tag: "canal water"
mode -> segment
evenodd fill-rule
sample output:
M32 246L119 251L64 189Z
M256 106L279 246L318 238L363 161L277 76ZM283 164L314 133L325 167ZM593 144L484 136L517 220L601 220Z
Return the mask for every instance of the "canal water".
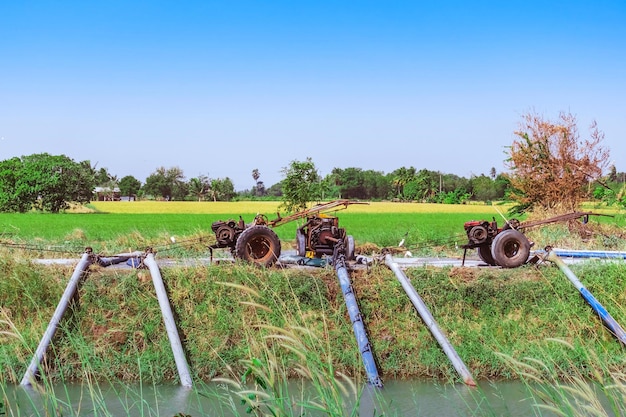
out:
M173 385L113 385L100 383L96 384L59 385L54 387L55 396L48 395L36 389L14 385L1 387L0 396L6 416L143 416L193 417L210 416L248 416L246 409L225 385L211 383L198 385L191 389ZM345 415L351 415L352 410L358 410L355 416L531 416L535 415L548 416L552 414L537 410L532 394L524 384L517 382L480 383L476 389L460 384L435 384L431 381L388 381L383 388L363 387L358 405L354 397L345 401ZM317 416L326 414L294 405L295 415ZM289 386L290 400L296 402L300 400L301 385L293 383L293 387ZM302 398L313 393L305 387Z

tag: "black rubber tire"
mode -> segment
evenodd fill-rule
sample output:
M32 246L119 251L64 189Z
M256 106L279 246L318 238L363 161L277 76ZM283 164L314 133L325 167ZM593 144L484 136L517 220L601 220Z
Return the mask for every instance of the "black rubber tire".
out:
M275 263L279 257L281 250L280 241L275 232L268 227L263 225L256 225L247 228L240 234L237 240L235 248L235 256L240 259L262 266L268 267Z
M301 229L297 229L296 234L296 252L297 256L304 257L306 256L306 237L304 233Z
M526 237L519 231L512 229L508 229L497 234L492 243L491 248L491 253L493 258L497 265L506 268L515 268L527 262L530 252L530 243Z
M477 250L478 257L485 263L491 266L495 266L496 264L491 252L491 247L487 245L483 245L476 248Z
M345 247L345 256L347 260L354 260L355 258L355 242L353 236L350 235L346 235L345 242L344 241Z

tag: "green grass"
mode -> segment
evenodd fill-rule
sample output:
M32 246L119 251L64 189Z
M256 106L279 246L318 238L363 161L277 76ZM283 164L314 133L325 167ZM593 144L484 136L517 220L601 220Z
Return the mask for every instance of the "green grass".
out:
M103 255L138 250L153 247L161 252L161 256L176 257L200 257L208 255L207 246L215 242L211 224L216 220L238 219L238 215L233 213L187 214L158 213L154 214L123 214L83 213L43 214L39 213L17 214L1 213L0 218L0 245L22 245L31 250L30 257L55 257L55 251L77 255L83 252L85 247L90 246L97 253ZM456 206L457 211L433 212L374 213L342 211L337 213L340 227L354 237L358 249L363 246L369 250L396 246L404 238L404 246L416 256L450 255L462 257L460 246L468 242L462 225L469 220L491 220L494 216L500 225L503 220L487 206L480 211L474 206L465 212L465 206ZM552 225L531 230L526 234L541 248L547 245L573 248L622 250L626 248L626 241L619 228L624 222L623 215L613 217L592 218L591 223L598 230L591 239L573 239L573 233L564 225ZM285 246L290 248L294 243L296 229L302 222L292 222L274 229ZM244 221L251 222L253 215L246 215ZM170 240L172 236L176 238L176 245Z
M361 362L335 274L331 269L305 270L260 269L244 265L223 265L164 269L162 273L196 381L220 377L237 381L253 366L286 378L298 374L300 349L281 349L273 329L289 329L294 340L306 339L305 362L313 364L326 377L340 373L359 384L363 379ZM550 387L559 378L575 375L585 379L624 373L623 347L612 337L558 268L544 265L539 268L528 266L516 269L412 268L406 273L476 379L521 378L520 362L532 357L541 362ZM79 254L86 245L105 253L157 245L169 256L206 256L206 240L211 237L210 222L237 216L229 214L29 214L24 215L0 214L4 243L26 243L40 249L23 252L0 247L0 302L3 328L10 322L20 338L0 336L0 382L17 384L60 298L73 267L33 265L29 260L35 256L51 256L43 249L61 247ZM94 267L82 283L75 306L64 320L51 349L53 359L44 368L48 381L75 381L90 375L104 380L160 382L177 380L176 369L147 270L108 270ZM445 381L459 380L448 361L414 310L391 271L379 264L367 270L353 271L352 279L383 379L427 377ZM453 244L465 242L463 222L476 219L491 219L489 208L464 212L457 212L387 213L339 212L340 225L360 243L394 247L406 235L406 244L412 251L426 253L441 251L462 254ZM626 267L623 263L590 263L571 267L582 281L619 323L626 323L626 294L623 290ZM559 241L602 249L605 242L622 244L620 234L602 227L623 222L623 217L598 219L599 235L582 239L563 225L548 226L532 236L539 246ZM294 239L295 223L275 229L283 240ZM264 383L272 397L280 396L283 389L278 379L275 385ZM570 349L548 341L555 338L566 341ZM171 244L169 237L176 236L186 247ZM271 407L281 407L282 396Z
M333 270L278 270L225 264L193 268L167 268L162 271L195 382L218 378L231 381L230 398L252 396L248 405L257 413L274 411L283 416L300 394L285 392L287 378L313 372L320 389L311 403L305 401L298 410L308 410L321 401L328 415L338 415L343 390L333 378L341 374L340 383L361 386L364 379L362 363ZM542 363L540 377L557 390L551 394L557 402L558 382L574 374L585 380L603 375L606 383L624 372L623 347L612 337L557 267L541 266L514 269L412 268L406 273L476 380L525 377L519 367L531 357ZM50 359L42 369L48 382L85 380L86 376L103 381L141 381L148 384L177 380L177 373L158 306L147 271L93 269L82 283L76 303L64 319L50 351ZM426 377L448 382L458 381L458 376L403 292L392 272L379 264L368 270L352 271L352 280L383 380ZM0 334L0 383L18 383L59 299L72 268L37 266L4 252L0 258L3 277L0 281L1 329L20 333L21 339ZM595 263L571 266L581 279L620 324L626 322L623 280L626 268L623 263ZM564 340L570 348L565 349L552 339Z
M536 347L546 338L563 338L583 350L591 346L601 348L601 362L608 366L622 366L620 346L557 268L524 267L515 270L434 268L412 268L406 273L477 379L511 375L496 358L495 352L521 357L536 357L541 351ZM195 376L203 378L218 375L225 363L234 368L248 350L246 317L252 313L280 329L287 324L285 317L298 317L300 325L316 332L317 337L331 348L332 361L336 370L352 376L360 375L361 359L355 350L342 348L355 345L351 328L333 270L263 270L247 266L220 265L210 267L166 268L163 274ZM55 345L55 356L60 362L51 371L53 375L80 378L77 355L97 369L97 373L111 379L136 379L138 374L149 375L159 381L175 378L176 374L154 291L147 271L95 269L82 284L78 306L64 322ZM414 310L391 271L381 265L368 271L352 272L353 288L358 297L384 376L388 378L435 376L445 379L456 379L454 372ZM11 319L21 331L27 346L35 348L60 297L72 268L38 266L11 260L4 263L5 277L0 283L0 305L10 306ZM584 283L620 324L626 322L623 286L624 264L598 264L574 267ZM21 367L28 354L22 347L9 343L0 347L4 375L8 375ZM254 288L260 301L271 311L257 311L241 304L242 292L226 286L222 282ZM578 364L576 357L563 357L556 353L553 361L563 368L569 363ZM137 358L141 359L141 367L137 369Z

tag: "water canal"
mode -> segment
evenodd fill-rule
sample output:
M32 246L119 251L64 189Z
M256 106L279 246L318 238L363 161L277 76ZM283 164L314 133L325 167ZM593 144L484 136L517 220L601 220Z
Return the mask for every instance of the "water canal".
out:
M246 416L246 409L225 385L210 383L187 388L176 385L146 385L74 384L53 386L55 397L17 385L6 386L2 388L7 416L42 416L53 415L90 417L101 416L189 416L193 417L208 416ZM357 416L504 416L555 415L536 410L534 396L525 385L519 382L479 382L477 389L460 384L437 384L430 381L388 381L382 389L367 386L363 388L358 406L354 397L345 401L345 415L351 415L351 410L358 410ZM299 384L289 385L290 399L297 403L302 396L313 395L306 387L303 394ZM321 416L326 414L296 406L293 415Z

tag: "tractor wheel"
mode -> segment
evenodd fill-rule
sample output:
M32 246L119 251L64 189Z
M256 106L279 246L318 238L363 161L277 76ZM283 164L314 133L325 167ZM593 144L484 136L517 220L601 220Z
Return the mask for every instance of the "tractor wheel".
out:
M495 266L496 264L491 252L491 247L488 245L484 245L477 247L477 253L479 258L488 265Z
M296 255L301 257L305 257L306 255L306 237L304 233L301 229L297 229L296 234Z
M491 254L497 265L506 268L515 268L525 263L528 259L530 251L530 243L526 237L519 231L512 229L508 229L497 234L492 243L491 250Z
M345 256L347 260L354 260L355 258L355 244L353 236L349 235L346 235L344 243L345 247Z
M280 241L275 232L266 226L260 225L256 225L245 229L238 237L235 248L235 254L237 258L262 266L269 267L279 258L281 250Z

